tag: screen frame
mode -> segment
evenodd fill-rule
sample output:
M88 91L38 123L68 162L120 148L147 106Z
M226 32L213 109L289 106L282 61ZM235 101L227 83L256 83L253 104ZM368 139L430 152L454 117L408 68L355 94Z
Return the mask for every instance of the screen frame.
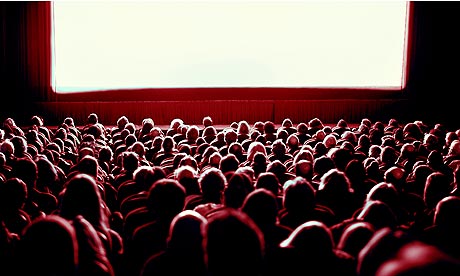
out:
M125 89L113 89L77 92L61 92L55 91L55 81L53 73L54 59L54 43L53 20L51 23L52 28L51 35L51 60L51 89L56 102L77 102L86 101L97 102L126 101L201 101L216 100L220 101L224 100L246 100L250 101L257 100L305 100L352 99L356 100L365 99L386 99L390 98L394 99L407 98L409 93L408 82L411 49L412 45L413 5L411 1L407 1L406 17L405 40L403 59L401 87L349 87L345 88L341 87L201 87L179 88L147 88ZM51 7L51 12L52 18L54 12L52 4Z

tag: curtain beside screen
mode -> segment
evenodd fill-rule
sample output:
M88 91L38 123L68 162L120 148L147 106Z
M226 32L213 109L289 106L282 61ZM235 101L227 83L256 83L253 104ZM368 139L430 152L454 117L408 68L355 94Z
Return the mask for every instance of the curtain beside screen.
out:
M1 3L2 23L2 35L1 44L3 57L1 62L4 88L8 90L13 97L20 101L32 102L35 101L50 101L54 100L54 94L51 88L51 73L52 51L51 43L52 35L52 13L51 11L52 1L21 2L9 1Z

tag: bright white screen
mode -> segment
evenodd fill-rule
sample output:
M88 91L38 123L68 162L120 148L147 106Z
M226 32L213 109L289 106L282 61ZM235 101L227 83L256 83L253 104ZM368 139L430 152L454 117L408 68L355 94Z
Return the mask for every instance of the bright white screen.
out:
M357 87L402 88L404 68L407 3L399 1L387 2L345 2L227 1L198 1L84 2L56 1L54 5L54 42L53 82L57 92L134 88L199 87Z

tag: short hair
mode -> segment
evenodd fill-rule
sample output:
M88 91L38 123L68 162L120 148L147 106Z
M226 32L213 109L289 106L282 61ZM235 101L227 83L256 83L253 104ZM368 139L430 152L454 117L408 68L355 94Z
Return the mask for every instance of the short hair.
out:
M129 152L123 152L122 157L122 165L124 169L129 171L133 171L138 168L139 164L139 159L137 153L127 151Z
M314 208L315 204L316 192L315 188L311 184L311 183L302 177L297 177L294 179L288 180L283 187L284 192L283 199L283 207L287 209L288 211L311 210Z
M266 121L263 126L264 133L268 134L272 134L276 132L276 129L275 124L271 121Z
M204 244L207 260L208 270L214 275L259 275L262 271L265 248L265 243L263 235L260 229L250 217L242 211L236 210L231 208L227 208L210 217L207 224L203 229L205 239Z
M270 172L263 172L261 173L260 173L256 181L255 186L256 189L260 189L263 188L271 192L275 195L279 194L281 188L282 188L277 177L274 173Z
M174 171L174 178L180 182L184 178L196 178L198 174L196 170L192 167L193 166L185 165L178 168Z
M223 192L227 184L227 180L224 175L219 169L215 168L211 168L203 172L199 177L198 182L200 186L201 192L205 195L209 195L214 196L218 195L220 196Z
M150 210L154 210L157 215L164 218L172 218L183 210L185 203L186 192L184 187L176 180L172 179L165 178L158 180L150 187L148 193L147 206Z
M186 138L190 140L196 140L199 136L199 128L195 125L193 125L189 127L186 132Z
M223 173L225 173L231 171L236 171L238 168L240 163L236 156L233 154L230 153L226 155L222 157L222 158L220 161L219 167Z
M209 116L205 116L204 118L203 116L203 120L202 122L205 127L207 127L213 125L213 121L211 117Z

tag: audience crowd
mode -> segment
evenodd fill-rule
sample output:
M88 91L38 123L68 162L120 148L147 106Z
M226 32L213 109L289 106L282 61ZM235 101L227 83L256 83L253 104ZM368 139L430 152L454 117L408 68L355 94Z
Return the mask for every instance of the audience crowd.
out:
M48 126L40 115L33 116L27 126L18 126L13 118L7 118L0 128L0 274L5 275L96 275L104 276L191 275L219 276L224 275L272 276L279 275L379 275L460 275L460 130L447 129L443 124L428 125L421 121L403 123L394 118L386 122L363 119L353 127L341 118L336 124L326 125L318 118L295 124L288 117L278 126L271 121L250 123L244 120L219 128L208 115L199 125L188 124L179 118L173 119L168 127L157 127L151 117L136 124L123 115L110 127L101 123L96 113L90 113L85 122L77 126L72 117L66 117L59 126Z

